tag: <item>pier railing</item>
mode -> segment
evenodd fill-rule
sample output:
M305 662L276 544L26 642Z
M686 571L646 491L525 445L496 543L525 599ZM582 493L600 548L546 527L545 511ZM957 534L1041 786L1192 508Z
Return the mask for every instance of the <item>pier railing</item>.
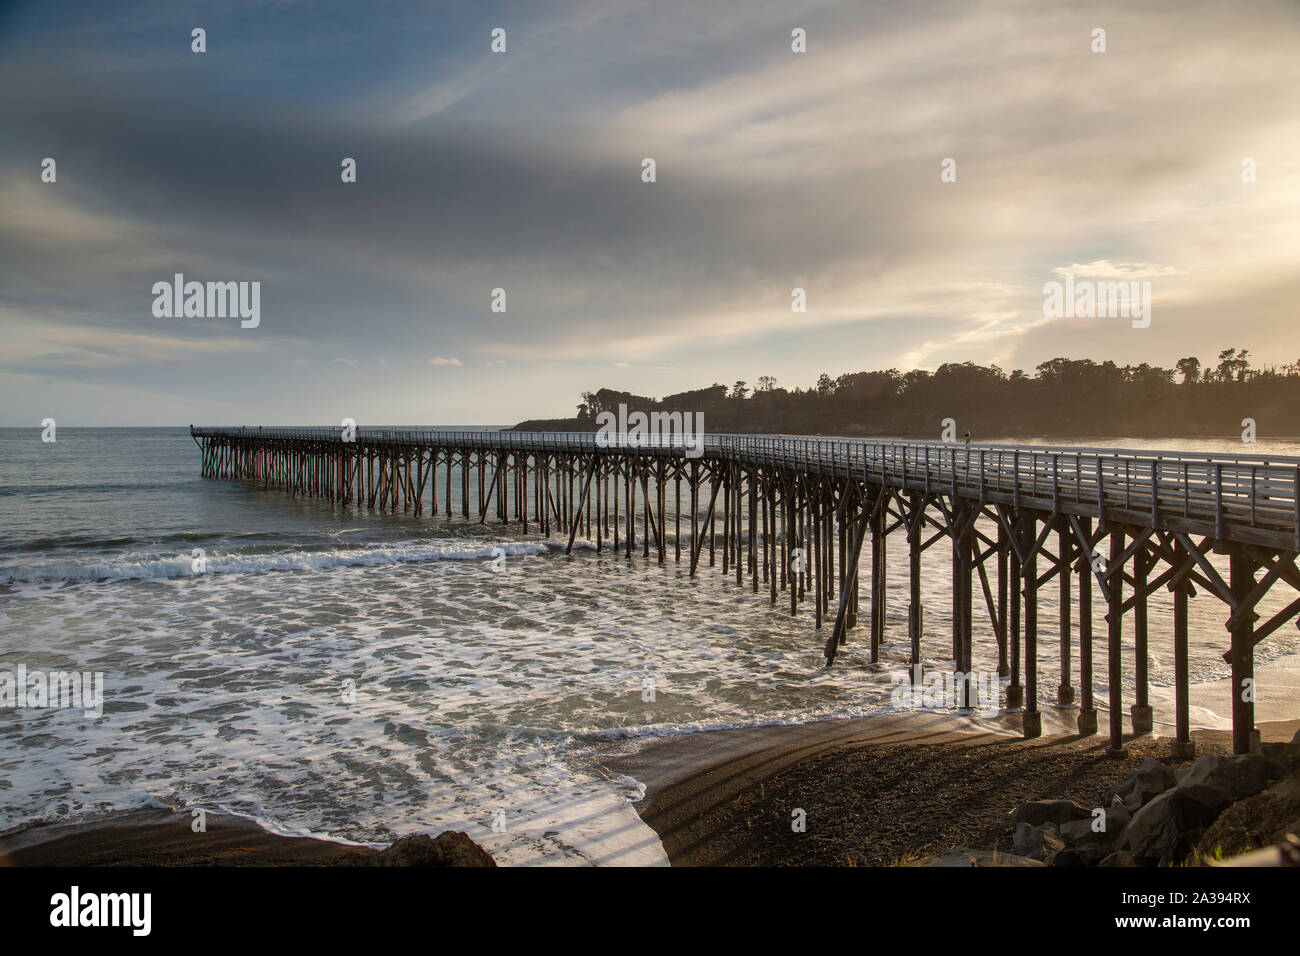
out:
M375 428L356 428L352 440L362 444L480 448L502 451L608 454L631 453L675 457L700 457L880 483L914 492L947 494L1098 516L1142 517L1152 528L1191 523L1224 538L1230 528L1256 529L1271 539L1283 538L1300 551L1300 458L1089 447L961 443L775 435L682 435ZM191 429L194 436L302 442L343 442L342 427L224 427Z

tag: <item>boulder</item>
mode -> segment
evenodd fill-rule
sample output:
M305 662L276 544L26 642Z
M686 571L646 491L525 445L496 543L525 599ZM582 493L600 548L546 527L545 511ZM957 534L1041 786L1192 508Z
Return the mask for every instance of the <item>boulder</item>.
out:
M1170 854L1182 829L1182 805L1176 794L1176 790L1169 790L1152 799L1134 814L1131 821L1125 829L1123 843L1130 851L1135 860L1160 861Z
M1119 847L1125 828L1132 818L1124 804L1116 804L1107 809L1105 817L1105 831L1094 830L1094 819L1070 821L1059 827L1060 836L1068 849L1076 854L1083 865L1095 865Z
M1274 742L1262 742L1259 754L1280 768L1293 769L1300 761L1300 753L1294 741L1290 743Z
M1064 842L1061 838L1059 831L1055 826L1049 825L1042 837L1043 860L1051 864L1055 856L1067 849Z
M1260 751L1261 755L1289 773L1300 766L1300 731L1296 732L1290 742L1262 742Z
M1027 858L1046 861L1066 847L1055 824L1049 822L1034 827L1024 822L1017 824L1013 840L1013 854Z
M962 847L939 856L920 860L917 865L923 867L948 868L996 867L1044 867L1043 862L993 850L971 849Z
M1130 811L1135 811L1159 794L1172 787L1177 783L1175 772L1158 760L1148 757L1137 770L1106 795L1109 802L1116 797L1120 798Z
M1117 804L1107 810L1106 823L1106 832L1114 836L1117 840L1122 836L1122 832L1131 821L1132 815L1124 804Z
M1127 851L1121 850L1110 854L1099 862L1097 866L1108 867L1132 867L1136 865L1135 861L1131 853Z
M416 834L401 838L379 853L370 865L385 867L438 867L471 866L486 867L497 866L492 857L464 833L457 831L446 831L434 838L426 834Z
M1013 814L1011 821L1013 826L1025 824L1032 828L1049 823L1059 825L1073 820L1088 819L1092 816L1089 811L1068 800L1039 800L1021 805Z
M1236 803L1220 815L1213 825L1209 827L1199 844L1198 851L1202 858L1215 859L1232 856L1275 843L1289 832L1300 833L1300 776L1294 775L1275 787Z
M1206 755L1196 761L1187 775L1177 783L1178 789L1193 795L1197 802L1209 807L1217 806L1220 811L1230 804L1263 791L1270 780L1279 777L1283 771L1276 764L1258 754L1239 754L1235 755Z
M1187 860L1195 854L1198 845L1206 830L1202 829L1192 829L1181 832L1170 854L1171 861L1176 863Z
M1224 808L1215 805L1223 793L1212 787L1197 785L1185 787L1180 785L1157 796L1138 811L1124 830L1123 846L1130 850L1137 862L1158 863L1182 859L1178 855L1183 835L1189 831L1200 831L1210 826Z

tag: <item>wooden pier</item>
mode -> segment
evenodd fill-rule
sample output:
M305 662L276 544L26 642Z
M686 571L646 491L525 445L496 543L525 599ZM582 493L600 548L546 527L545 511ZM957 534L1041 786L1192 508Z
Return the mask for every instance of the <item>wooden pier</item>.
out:
M878 661L885 633L887 536L900 533L907 543L909 665L922 661L921 553L941 542L952 549L952 659L958 673L974 673L972 633L985 614L997 647L996 673L1007 678L1005 707L1021 709L1025 737L1041 735L1038 594L1056 578L1060 599L1058 704L1078 703L1078 732L1097 734L1092 601L1105 602L1106 635L1098 635L1106 674L1111 752L1123 752L1123 635L1127 620L1134 636L1132 733L1152 731L1148 667L1149 597L1162 587L1172 592L1177 754L1190 756L1188 601L1203 591L1226 608L1225 661L1231 666L1234 750L1243 754L1259 745L1254 725L1254 647L1300 614L1300 458L775 436L709 435L697 449L675 437L481 431L314 428L191 428L206 477L260 482L263 486L372 509L413 513L454 516L518 523L523 532L563 536L570 552L579 536L603 549L688 562L693 577L704 560L775 604L785 598L792 614L810 605L816 627L830 626L823 653L829 666L859 622L862 571L867 575L866 608L871 661ZM1256 608L1275 584L1291 586L1298 598L1264 621ZM1226 579L1209 555L1227 555Z

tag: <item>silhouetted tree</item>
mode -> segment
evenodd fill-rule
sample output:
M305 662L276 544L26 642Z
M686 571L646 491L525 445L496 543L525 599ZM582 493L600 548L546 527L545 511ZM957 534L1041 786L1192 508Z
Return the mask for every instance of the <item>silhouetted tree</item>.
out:
M783 431L796 433L901 435L935 437L941 418L950 417L984 441L998 436L1054 434L1062 437L1224 435L1236 433L1243 407L1279 434L1300 434L1300 362L1252 370L1248 349L1229 348L1218 353L1218 364L1207 368L1194 355L1179 359L1171 369L1144 363L1120 366L1114 362L1056 357L1037 365L1034 375L966 362L944 364L934 371L893 369L844 373L834 380L823 372L812 388L779 388L773 376L759 376L759 387L751 393L743 379L730 388L720 384L666 396L661 400L606 388L582 393L575 418L530 423L538 428L590 428L595 415L626 403L630 409L705 412L711 431Z
M1176 369L1183 377L1183 384L1188 385L1197 383L1200 375L1200 368L1201 364L1198 358L1194 357L1186 357L1179 360L1176 364Z

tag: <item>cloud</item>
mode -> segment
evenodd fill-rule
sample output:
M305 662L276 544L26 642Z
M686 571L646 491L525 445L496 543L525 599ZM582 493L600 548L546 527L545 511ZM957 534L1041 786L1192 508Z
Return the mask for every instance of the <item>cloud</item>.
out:
M154 333L140 333L110 328L90 328L56 325L30 317L24 322L12 311L0 308L0 326L10 330L5 348L0 354L0 370L19 372L39 369L45 373L65 372L69 374L113 367L142 367L187 364L200 360L207 363L236 362L258 353L264 347L253 336L242 335L167 334L172 330L164 328Z
M0 30L0 338L0 372L69 376L78 368L130 370L137 382L183 373L195 393L230 395L264 418L335 420L334 356L394 354L371 389L371 421L463 412L500 421L571 411L576 394L616 367L620 383L653 391L768 375L808 384L830 363L847 370L971 360L1032 365L1055 355L1164 362L1237 344L1272 362L1300 355L1300 328L1291 320L1300 213L1300 61L1292 55L1300 28L1292 5L1263 1L1247 17L1204 0L1100 3L1087 12L1033 2L862 5L828 0L797 10L810 52L790 53L788 5L756 0L742 23L685 0L653 7L583 0L510 12L508 54L488 53L488 31L502 16L493 6L438 14L400 6L341 31L304 31L290 5L257 5L215 61L172 50L199 8L181 2L143 18L100 5L68 29L61 0L48 0ZM1161 278L1153 327L1138 332L1043 323L1042 279L1067 272L1113 279ZM247 338L152 319L150 286L174 273L262 282L262 324ZM463 397L508 359L516 388ZM18 387L0 391L0 408L25 421L36 401ZM446 353L428 364L466 368L464 375L430 378L418 371L430 340ZM284 382L258 362L306 361L313 364ZM489 314L489 290L509 288L510 313ZM1093 21L1107 25L1109 53L1090 53ZM341 183L338 160L356 155L360 181ZM39 183L39 159L58 159L58 183ZM656 157L659 182L640 182L640 158ZM939 160L957 158L957 182L940 183ZM807 289L808 312L790 312L791 287ZM1258 161L1258 182L1240 182L1242 156ZM107 385L95 408L116 407Z
M1135 280L1186 274L1173 266L1162 266L1154 264L1137 262L1113 263L1109 260L1102 259L1085 264L1074 263L1068 266L1052 268L1052 273L1059 275L1073 274L1079 276L1127 280Z

